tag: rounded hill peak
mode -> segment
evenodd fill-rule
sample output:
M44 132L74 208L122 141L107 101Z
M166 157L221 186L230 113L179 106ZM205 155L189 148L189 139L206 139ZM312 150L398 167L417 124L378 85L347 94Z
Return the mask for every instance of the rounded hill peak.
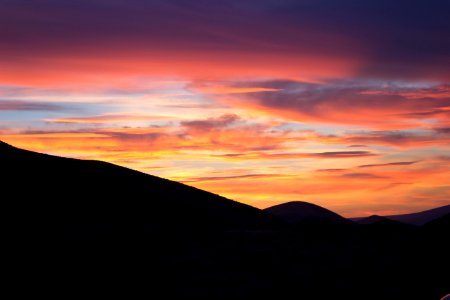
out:
M312 218L329 219L335 221L342 222L347 220L341 216L327 209L315 204L303 201L291 201L284 203L280 204L264 209L268 212L290 223L296 223L301 221L307 218Z

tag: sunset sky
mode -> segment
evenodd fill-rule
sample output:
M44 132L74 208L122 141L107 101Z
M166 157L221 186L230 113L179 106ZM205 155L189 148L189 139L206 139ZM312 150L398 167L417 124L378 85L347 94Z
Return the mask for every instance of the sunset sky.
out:
M0 139L15 146L41 152L77 158L103 160L194 186L261 208L293 200L302 200L321 205L345 216L408 213L450 204L450 1L379 0L375 1L333 0L0 0Z

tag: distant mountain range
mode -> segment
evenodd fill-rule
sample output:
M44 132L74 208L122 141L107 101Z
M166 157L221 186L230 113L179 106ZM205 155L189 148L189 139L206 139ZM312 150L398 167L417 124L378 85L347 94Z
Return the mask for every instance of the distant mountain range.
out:
M388 220L388 219L382 216L377 215L373 215L368 217L363 218L359 218L353 219L355 221L360 224L373 224L382 221Z
M408 224L417 225L423 225L427 223L443 216L450 213L450 205L446 205L444 206L435 208L428 210L415 213L406 214L400 215L394 215L382 216L374 215L369 217L355 218L350 219L361 224L369 224L378 221L383 218L392 220Z
M394 221L407 224L416 225L423 225L450 213L450 205L440 207L420 212L401 215L393 215L385 216L373 215L368 217L354 218L347 219L334 212L320 206L310 203L302 201L291 201L263 209L267 212L272 214L288 223L293 224L308 220L330 220L339 223L345 223L351 221L361 224L372 224L380 222Z

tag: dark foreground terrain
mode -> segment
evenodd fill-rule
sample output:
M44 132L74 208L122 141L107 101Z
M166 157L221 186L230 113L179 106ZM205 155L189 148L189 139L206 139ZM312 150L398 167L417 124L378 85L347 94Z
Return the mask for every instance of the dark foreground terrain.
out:
M266 212L187 186L102 162L74 160L33 153L0 143L0 158L2 193L8 197L11 207L9 235L14 237L18 250L14 277L23 283L17 291L64 298L75 296L82 297L149 298L162 299L174 296L178 299L188 298L227 299L256 298L269 299L438 299L450 291L448 240L450 214L445 215L422 226L413 226L385 219L366 225L313 216L294 223L288 223Z

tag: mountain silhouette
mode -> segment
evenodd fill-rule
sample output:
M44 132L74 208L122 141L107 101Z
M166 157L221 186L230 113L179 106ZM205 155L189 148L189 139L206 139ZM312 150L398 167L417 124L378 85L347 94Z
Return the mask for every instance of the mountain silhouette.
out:
M386 217L393 220L405 223L416 225L423 225L433 220L441 217L446 214L450 213L450 205L439 207L428 210L415 213L399 215L391 215Z
M441 217L449 213L450 213L450 205L446 205L444 206L435 208L415 213L396 215L381 216L381 217L400 222L413 225L423 225L433 220ZM367 221L363 220L368 219L363 217L364 218L352 218L350 219L359 223Z
M448 233L450 229L450 213L445 214L445 215L431 221L427 223L423 226L425 230L430 231L436 232L444 234Z
M372 224L385 220L387 220L387 218L382 216L376 215L371 215L371 216L364 218L358 219L357 222L359 224Z
M369 225L353 223L326 209L316 205L300 201L281 204L263 211L192 187L103 162L64 158L22 150L0 142L0 168L1 196L6 208L6 235L19 258L14 260L14 273L9 274L30 290L47 294L66 293L107 297L156 297L182 299L288 299L295 295L300 299L438 299L448 292L448 279L438 270L449 270L447 238L449 214L421 227L406 225L386 218Z
M347 223L348 220L337 214L329 210L317 205L310 203L302 201L292 201L266 208L265 211L270 213L279 218L289 223L293 224L298 223L304 221L308 219L315 219L328 220L341 223Z
M120 224L125 227L144 226L148 230L162 230L170 228L203 230L226 229L252 229L273 228L281 223L267 213L253 207L189 186L108 163L99 161L71 159L42 154L16 148L0 141L0 164L2 176L2 194L13 195L16 204L20 209L19 220L42 220L67 224Z
M358 222L358 224L364 226L363 230L373 239L375 240L377 236L385 240L389 236L393 236L404 235L408 234L412 232L416 229L416 226L409 224L404 223L386 218L382 217L376 218L372 218L368 217L371 218L362 223Z

